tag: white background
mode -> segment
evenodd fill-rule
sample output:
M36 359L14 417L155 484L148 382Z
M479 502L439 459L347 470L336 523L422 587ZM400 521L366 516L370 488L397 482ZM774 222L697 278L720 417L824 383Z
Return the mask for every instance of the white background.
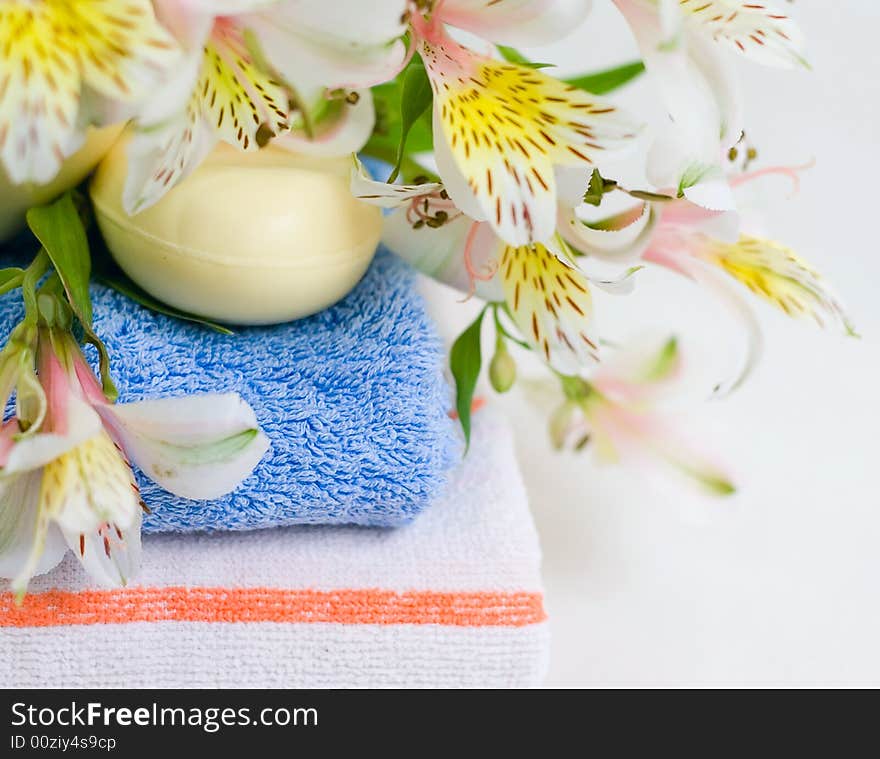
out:
M880 215L880 47L880 4L874 0L801 0L792 4L774 0L800 21L810 40L811 73L781 71L738 63L747 99L747 132L765 164L817 162L794 199L784 181L765 183L765 231L792 246L836 285L863 338L857 341L788 319L768 306L756 305L766 333L766 356L748 385L725 401L706 401L712 375L718 380L735 359L742 341L727 314L705 293L663 271L642 273L634 296L597 301L603 332L616 336L677 333L687 357L707 376L676 407L678 420L736 473L741 492L732 499L712 499L675 479L634 468L601 466L587 454L555 454L548 448L543 419L517 390L502 399L517 431L519 455L542 540L547 599L554 637L549 685L880 685L880 444L880 353L877 342L880 313L880 247L876 230ZM533 59L563 63L565 72L586 71L635 58L635 46L609 0L595 0L594 15L563 44L531 52ZM459 304L457 295L432 284L425 287L446 336L454 336L474 312L476 303ZM655 105L650 80L643 78L620 95L621 102L646 113Z

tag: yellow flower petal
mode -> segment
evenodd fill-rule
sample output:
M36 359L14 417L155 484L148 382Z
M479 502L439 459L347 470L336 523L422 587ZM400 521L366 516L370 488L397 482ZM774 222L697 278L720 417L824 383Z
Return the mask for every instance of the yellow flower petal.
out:
M841 323L848 333L854 334L854 330L840 303L820 275L785 246L773 241L742 235L737 243L730 244L722 243L706 238L704 251L702 257L716 264L760 297L772 303L790 316L797 318L810 317L824 328L827 319Z
M131 470L125 458L105 431L100 433L50 462L44 467L40 495L39 513L56 521L63 530L80 533L97 531L104 523L118 524L121 529L127 529L140 512L139 496L132 486Z
M485 217L503 239L513 246L549 240L556 229L556 185L553 166L592 165L611 149L625 146L638 130L609 103L548 76L535 69L481 57L447 38L441 43L422 42L420 51L433 88L436 120L456 166ZM454 181L443 177L451 195L457 201Z
M284 87L254 65L243 41L240 30L228 24L217 24L205 48L196 82L184 114L161 127L144 129L137 133L129 150L130 167L124 197L126 210L133 214L146 209L195 169L219 138L247 153L255 151L270 138L289 129L291 118L287 92Z
M282 86L255 66L244 44L239 30L229 25L216 29L205 49L204 59L197 86L193 96L203 116L214 128L221 139L245 151L253 151L259 148L257 134L262 125L268 137L290 128L288 95Z
M180 54L172 39L156 20L149 0L43 0L39 3L9 0L0 4L0 111L0 156L13 182L48 182L57 173L65 157L75 151L82 140L81 122L86 121L80 111L83 86L88 86L101 94L128 102L143 96Z
M556 370L565 374L572 374L598 360L597 342L589 336L592 302L588 280L581 272L562 261L542 244L530 246L506 247L501 255L499 271L506 301L513 319L526 341Z

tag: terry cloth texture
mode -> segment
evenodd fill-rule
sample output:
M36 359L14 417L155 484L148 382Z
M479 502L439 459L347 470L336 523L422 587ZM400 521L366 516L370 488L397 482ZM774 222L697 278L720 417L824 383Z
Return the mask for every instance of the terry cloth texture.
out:
M460 455L455 426L447 416L451 395L443 376L444 352L414 285L414 272L388 252L381 249L361 284L339 304L310 318L276 327L243 328L228 336L147 310L107 287L92 286L96 330L110 351L112 372L124 401L160 396L213 391L237 391L252 405L273 446L251 477L231 495L209 503L173 497L141 475L142 494L153 512L145 518L145 531L237 530L306 523L329 523L392 526L406 523L419 514L442 489L446 472ZM18 294L0 300L0 336L5 337L22 316Z
M305 526L253 532L146 536L143 570L135 585L118 590L95 590L72 555L54 572L35 579L20 609L4 586L0 586L0 682L6 687L281 687L521 687L541 684L547 662L548 636L539 571L539 546L507 427L485 410L477 416L470 453L451 475L448 489L416 522L395 530Z

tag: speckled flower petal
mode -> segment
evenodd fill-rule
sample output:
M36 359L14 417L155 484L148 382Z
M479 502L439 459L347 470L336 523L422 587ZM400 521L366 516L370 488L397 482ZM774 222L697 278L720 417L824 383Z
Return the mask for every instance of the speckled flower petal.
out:
M723 243L704 237L694 245L700 257L715 264L747 287L755 294L795 318L810 318L823 327L829 322L840 324L848 334L855 334L855 329L836 296L818 273L794 254L792 250L774 241L743 235L736 244Z
M628 147L639 129L613 105L530 68L483 58L446 37L437 43L423 41L420 49L434 92L434 123L436 156L444 183L457 206L476 218L486 219L504 241L516 246L548 241L554 232L556 223L556 185L553 168L558 165L589 165L607 157L612 150ZM472 212L473 205L479 206L479 215Z
M139 506L129 527L125 529L114 523L106 523L89 532L63 531L65 540L93 581L104 587L110 588L124 586L135 576L140 567L141 559L141 529L142 517Z
M510 314L524 338L551 367L564 374L572 374L598 361L598 343L591 335L592 300L588 279L581 271L566 263L555 253L541 243L530 246L506 247L501 256L499 273Z
M429 196L442 190L442 185L438 183L427 183L415 185L402 185L390 184L372 179L359 159L354 155L354 164L351 175L350 189L353 196L359 199L382 208L400 208L411 204L414 199Z
M0 66L0 158L13 182L49 182L59 170L63 161L81 145L83 126L90 116L81 112L84 88L120 101L131 102L143 98L179 59L180 51L170 35L157 23L149 0L87 0L75 3L62 0L45 0L39 3L10 0L0 5L0 46L4 50Z
M140 510L139 496L131 486L131 470L125 458L105 431L98 434L47 464L44 470L40 499L40 509L46 511L65 533L92 533L105 523L115 523L122 529L129 529Z
M240 30L228 24L217 28L204 49L199 72L187 104L182 113L157 126L147 125L137 133L129 149L130 168L124 193L124 205L127 212L133 214L150 207L197 166L219 139L247 152L258 150L261 143L290 127L290 112L286 93L282 86L254 65L244 44Z
M797 24L784 12L783 8L764 3L746 2L739 0L679 0L679 5L688 28L704 33L738 53L763 64L782 66L806 65L805 54L805 38Z

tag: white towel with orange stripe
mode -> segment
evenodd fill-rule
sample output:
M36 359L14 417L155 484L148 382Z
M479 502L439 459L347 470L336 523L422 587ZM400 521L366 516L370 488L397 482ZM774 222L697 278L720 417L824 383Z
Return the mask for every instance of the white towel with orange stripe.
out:
M446 493L411 525L392 530L349 527L298 527L242 533L145 536L143 569L136 584L121 590L96 589L70 557L53 573L35 579L21 608L5 587L0 594L0 682L6 687L258 687L520 687L540 684L546 666L548 637L539 572L539 548L507 427L488 411L478 414L471 451L451 478Z

